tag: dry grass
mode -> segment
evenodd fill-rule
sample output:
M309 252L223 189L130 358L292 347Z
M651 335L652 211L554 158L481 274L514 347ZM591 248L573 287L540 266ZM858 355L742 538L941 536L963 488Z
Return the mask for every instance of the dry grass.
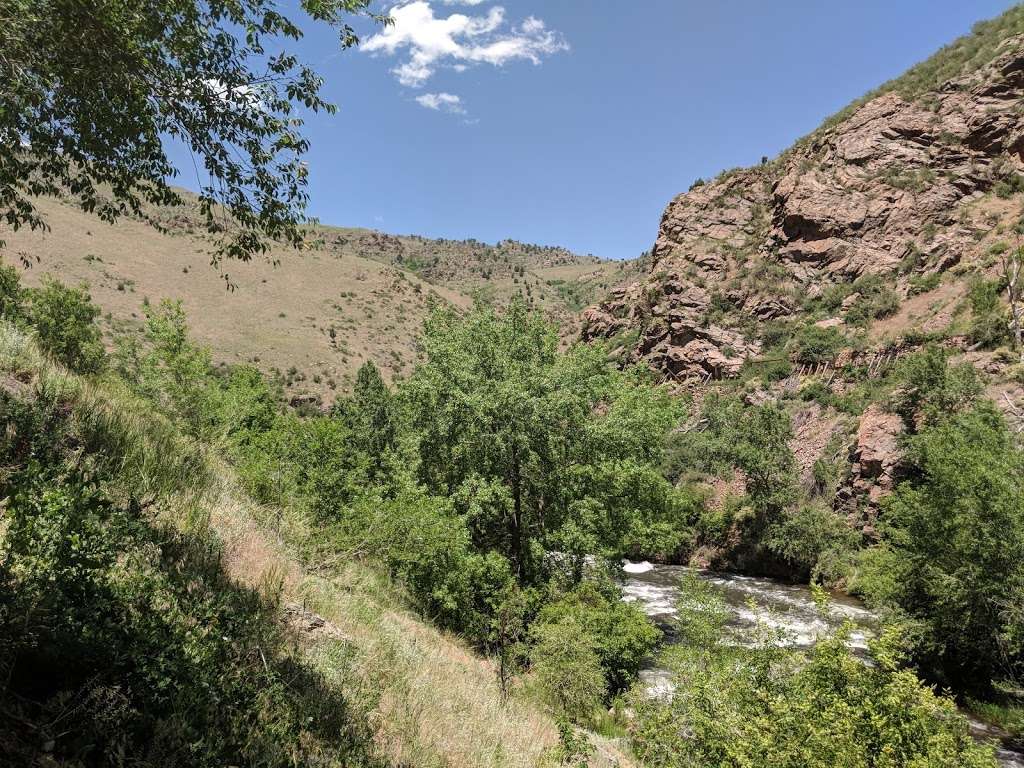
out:
M501 304L530 285L532 300L571 336L578 330L578 314L547 281L552 278L575 284L587 300L597 300L610 287L635 276L635 264L592 260L566 253L567 263L554 266L532 265L523 277L502 274L486 279L479 273L480 248L461 251L458 243L386 236L364 230L344 230L324 227L322 248L300 252L284 250L270 254L281 266L259 259L247 264L234 262L223 265L233 289L210 264L210 243L170 220L165 234L142 220L124 219L112 226L56 200L36 201L51 228L50 232L12 231L0 224L0 240L7 242L0 259L17 266L24 260L35 266L22 272L24 281L33 286L48 272L73 285L84 281L114 328L130 327L141 322L143 300L181 299L195 338L212 349L217 362L258 364L264 371L278 370L291 380L290 393L315 393L330 402L336 393L349 389L357 368L372 359L388 378L409 372L417 357L415 339L433 302L446 302L465 309L479 292ZM410 257L444 252L451 268L431 284L395 262L389 246Z
M558 742L554 724L532 701L521 697L502 702L492 663L477 656L456 637L437 631L404 608L400 591L372 567L351 561L320 574L308 572L295 562L283 537L272 534L258 522L274 515L253 505L224 472L217 500L210 507L209 523L225 543L226 566L233 577L255 588L281 583L284 601L299 603L328 621L327 632L317 632L304 651L329 680L340 686L347 699L366 705L379 750L389 763L400 766L470 768L501 766L526 768L546 764L546 752ZM633 764L614 744L595 736L596 751L593 767ZM301 536L302 520L284 519L287 538Z
M52 229L49 233L0 229L6 247L0 258L18 267L22 256L35 266L22 272L24 282L33 286L48 272L68 283L86 282L94 299L116 328L141 323L143 300L180 299L189 318L189 327L198 341L211 348L216 360L229 363L256 362L265 372L275 368L285 373L293 367L303 376L290 390L315 392L326 399L346 387L363 361L373 360L387 377L409 370L415 359L415 340L432 301L442 301L466 308L472 300L455 291L427 284L407 273L351 254L340 258L324 251L274 253L280 267L262 260L224 265L235 290L230 290L210 263L208 243L188 234L162 234L147 223L126 219L111 227L71 206L46 199L38 202Z

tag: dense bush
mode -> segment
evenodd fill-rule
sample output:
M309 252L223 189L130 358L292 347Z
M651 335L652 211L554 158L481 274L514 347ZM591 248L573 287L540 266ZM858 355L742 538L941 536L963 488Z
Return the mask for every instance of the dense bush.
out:
M884 536L882 545L865 553L861 587L873 603L890 608L911 626L917 662L930 677L958 689L988 693L993 680L1020 675L1024 657L1024 458L999 413L989 404L979 404L968 410L951 413L910 439L906 461L911 475L886 502L880 528Z
M41 349L74 372L86 374L96 373L102 370L107 362L101 331L96 322L101 310L93 303L86 287L69 287L48 276L44 278L42 286L36 289L22 287L17 269L0 263L0 319L4 319L16 326L27 327L33 331Z
M635 680L642 663L650 654L661 637L661 632L651 624L636 606L622 601L617 585L610 583L602 590L595 581L582 584L564 596L556 599L542 608L534 626L534 631L543 631L546 626L568 622L580 628L577 633L579 641L593 649L597 656L609 694L621 693Z
M558 621L541 624L534 628L531 657L535 679L548 706L557 714L575 723L587 723L601 705L607 691L594 638L577 618L568 616Z
M860 535L851 529L843 517L826 504L810 502L796 505L783 511L769 529L766 536L766 546L791 565L795 573L803 578L832 585L842 581L851 570L852 564L860 543Z
M254 592L231 585L221 570L219 549L213 542L181 534L148 521L136 507L114 504L92 483L76 477L48 478L35 467L8 487L7 528L0 550L0 667L6 704L0 711L0 754L13 764L34 764L45 755L69 766L121 764L127 755L140 766L221 766L229 764L294 765L294 759L321 760L316 744L329 744L338 761L358 757L345 703L329 692L314 676L288 659L272 607Z
M794 341L793 352L794 359L799 363L814 364L833 361L839 351L848 345L843 334L835 328L824 328L814 325L809 325L799 331Z
M362 721L321 679L297 660L277 621L276 595L237 586L223 572L220 545L201 528L175 527L170 509L190 506L211 482L202 453L123 389L89 385L49 367L20 333L5 325L2 330L4 365L13 372L32 371L37 387L0 391L0 411L6 423L0 439L0 494L4 510L0 541L0 761L5 765L66 765L213 766L252 764L268 766L366 764Z
M101 332L95 321L100 316L100 309L92 301L85 287L72 288L47 278L40 289L27 289L26 314L36 333L42 349L73 371L81 373L96 373L104 367L106 358Z
M923 425L934 423L949 414L955 413L969 407L981 394L982 386L976 371L968 362L950 366L945 350L935 347L930 347L901 361L896 376L900 386L892 395L892 407L903 419L908 430L915 431Z
M971 323L969 333L971 341L987 348L992 348L1010 339L1009 313L1001 298L1002 282L977 279L971 284L967 298L971 308Z

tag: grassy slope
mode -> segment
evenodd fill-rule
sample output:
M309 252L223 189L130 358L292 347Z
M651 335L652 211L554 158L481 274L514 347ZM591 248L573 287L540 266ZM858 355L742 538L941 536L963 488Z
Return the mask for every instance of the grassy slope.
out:
M607 289L635 278L638 262L608 262L558 249L507 243L496 247L474 242L390 236L367 230L320 227L320 246L306 252L282 251L271 254L280 262L277 267L265 260L224 265L234 289L230 291L210 263L209 242L201 237L194 211L188 208L153 211L151 218L166 228L164 234L144 221L125 219L112 226L58 201L44 200L38 203L52 230L47 233L0 229L6 247L0 257L13 264L25 259L34 266L23 274L26 282L35 285L48 272L69 283L85 282L113 325L130 325L140 320L142 300L181 299L196 337L211 348L219 362L257 362L265 371L279 370L287 377L292 394L315 393L330 401L333 392L347 389L359 365L372 359L388 378L408 372L416 356L414 340L433 300L467 308L477 294L502 303L529 286L529 298L562 325L567 338L576 332L579 310Z
M230 468L210 458L208 448L188 441L114 381L94 382L72 375L45 359L25 335L0 322L0 387L15 399L33 399L40 390L59 391L62 405L54 418L76 418L101 438L94 441L119 468L120 477L137 494L162 498L157 515L183 530L210 529L225 543L224 568L235 582L271 594L279 589L283 606L304 606L327 621L312 631L301 616L291 621L300 638L295 651L322 673L371 725L376 750L387 763L411 768L504 766L525 768L545 764L544 751L558 742L554 723L525 697L502 703L491 663L476 656L456 638L438 631L403 607L402 591L367 564L343 559L310 567L299 554L312 535L307 522L290 511L258 507L240 489ZM595 736L597 751L592 766L631 766L632 762L612 744Z
M410 236L392 236L369 230L325 227L321 230L327 249L348 255L359 255L396 267L410 270L428 282L472 295L479 295L503 304L516 295L552 316L568 335L574 335L578 328L579 311L609 290L632 280L643 270L642 260L614 261L575 254L563 248L531 245L508 240L493 245L472 241L441 240Z
M339 257L322 250L274 253L282 261L279 267L258 259L248 264L229 264L225 268L236 288L230 292L211 265L206 242L183 232L163 234L144 222L123 220L113 227L68 205L42 200L40 204L52 229L49 233L3 232L8 247L3 258L14 264L22 254L35 265L24 273L26 283L36 283L48 272L69 283L87 282L94 299L117 325L141 319L142 300L181 299L196 337L212 348L217 359L228 363L257 361L265 370L297 368L306 380L296 382L293 391L307 389L329 397L331 380L342 390L362 362L373 359L389 377L408 369L415 356L414 341L432 299L466 307L472 302L465 294L426 284L411 274L352 255Z

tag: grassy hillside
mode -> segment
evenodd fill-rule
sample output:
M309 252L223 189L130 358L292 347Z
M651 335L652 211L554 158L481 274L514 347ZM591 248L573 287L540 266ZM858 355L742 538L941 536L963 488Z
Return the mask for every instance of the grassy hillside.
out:
M113 328L126 328L139 323L143 300L181 299L195 334L212 348L217 360L226 363L253 362L268 372L278 372L293 396L316 395L325 401L350 388L356 368L372 360L389 379L409 371L416 355L414 340L431 305L440 302L465 310L477 296L502 304L518 294L559 322L566 336L576 333L579 309L609 288L636 276L637 262L612 262L574 255L564 249L529 246L507 241L494 247L473 241L445 241L393 236L367 230L320 227L317 247L301 252L282 250L269 255L278 265L262 260L224 265L224 276L211 267L208 241L200 236L194 208L153 209L148 221L125 219L113 227L58 201L45 200L38 203L51 228L50 232L3 231L5 262L32 266L23 273L27 284L37 284L48 272L69 284L86 283Z
M327 253L366 259L412 273L432 284L504 304L514 296L521 296L529 307L544 311L569 333L576 330L579 310L608 290L631 280L645 269L643 258L626 261L607 260L593 255L580 255L561 247L538 245L506 239L494 245L475 240L432 239L416 235L396 235L369 229L320 225L312 229L311 240ZM204 231L201 215L192 195L183 193L186 204L177 208L149 208L145 219L172 233L196 234Z
M472 303L467 295L427 283L410 273L369 259L322 250L278 252L279 266L263 261L225 265L233 290L210 265L207 242L176 228L162 234L147 223L125 219L113 227L55 201L39 203L51 227L50 233L6 232L5 261L15 264L20 256L32 265L23 272L26 282L36 285L47 272L72 285L83 281L106 314L108 324L121 329L139 322L143 300L181 299L195 334L211 347L217 360L229 363L254 362L267 372L279 371L292 392L310 391L330 400L334 392L347 388L357 367L371 359L390 377L407 371L415 356L414 338L432 302L446 302L463 309Z
M65 765L86 765L122 749L148 765L224 764L255 764L451 766L543 766L559 737L553 721L527 699L502 700L492 663L474 654L461 640L437 630L408 610L405 594L371 564L347 557L308 559L322 548L317 525L298 509L255 504L211 446L187 436L113 378L83 379L41 355L29 336L3 320L0 324L0 408L9 427L0 447L0 487L9 504L0 524L0 590L18 589L20 602L0 615L0 640L9 640L13 620L28 631L14 648L4 645L5 673L5 707L0 714L0 759L11 766L58 758ZM83 653L98 636L119 661L106 670L99 655L86 656L81 668L44 676L45 654ZM58 504L84 471L98 510L90 514L79 501L64 508ZM31 452L47 504L26 517L21 510L36 488L24 475ZM597 737L593 766L630 766L629 759L610 743ZM120 614L118 624L77 634L78 622ZM162 693L150 698L131 683L158 674ZM215 672L214 688L203 688L202 665ZM99 548L108 540L122 556L108 560ZM49 602L33 589L37 579L47 580ZM81 541L77 556L60 548L61 541ZM47 618L55 606L66 613L56 627ZM196 744L179 742L198 727ZM161 645L144 656L144 645L151 640Z

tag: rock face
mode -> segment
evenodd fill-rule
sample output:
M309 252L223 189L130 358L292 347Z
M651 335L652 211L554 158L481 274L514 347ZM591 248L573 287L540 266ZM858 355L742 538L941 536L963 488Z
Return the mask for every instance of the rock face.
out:
M850 457L851 471L848 482L840 491L837 498L839 508L846 509L850 523L865 530L868 535L873 534L873 525L880 500L894 488L902 455L900 439L904 431L901 417L885 411L873 404L861 416Z
M751 169L732 171L675 198L664 211L648 277L613 294L584 313L584 340L620 338L626 360L646 362L672 379L688 381L736 375L746 359L762 353L757 331L761 323L794 315L804 300L820 295L828 286L880 274L905 298L910 278L951 269L976 242L973 232L961 222L961 211L980 195L1024 170L1024 37L1007 39L992 63L911 101L893 91L869 100L836 125L818 131L774 161Z

